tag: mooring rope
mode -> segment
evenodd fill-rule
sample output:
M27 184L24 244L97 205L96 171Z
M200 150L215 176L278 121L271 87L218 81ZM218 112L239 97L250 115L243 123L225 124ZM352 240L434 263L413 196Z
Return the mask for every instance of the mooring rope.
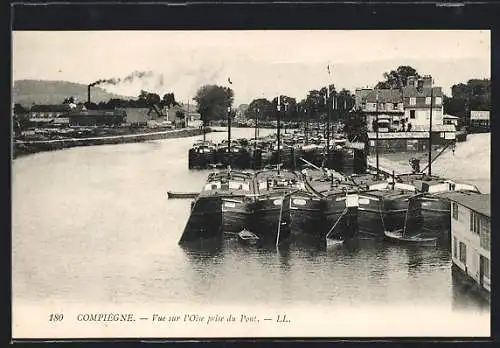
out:
M328 239L331 232L334 230L336 226L343 216L347 213L348 209L347 206L343 211L342 213L334 224L327 233L325 238Z
M379 198L379 205L378 203L379 208L380 218L381 218L382 226L384 233L386 230L385 226L384 217L382 211L383 200L380 200Z

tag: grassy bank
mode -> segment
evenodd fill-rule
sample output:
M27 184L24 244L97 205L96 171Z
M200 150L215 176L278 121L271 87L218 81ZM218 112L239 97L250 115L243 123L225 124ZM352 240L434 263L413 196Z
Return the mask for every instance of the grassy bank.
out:
M46 151L50 151L79 146L88 146L101 145L118 144L140 142L164 139L197 136L203 134L203 130L196 128L186 128L182 129L159 131L152 129L148 129L141 131L136 129L133 133L116 135L111 135L104 133L97 136L77 138L68 138L48 140L15 140L13 144L13 158L29 154ZM207 128L206 132L212 131Z

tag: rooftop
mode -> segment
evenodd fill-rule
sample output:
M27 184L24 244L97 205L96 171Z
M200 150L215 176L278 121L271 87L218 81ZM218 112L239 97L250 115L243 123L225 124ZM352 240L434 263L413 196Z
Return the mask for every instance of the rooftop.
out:
M400 90L394 89L375 89L368 92L363 98L364 101L374 103L377 101L377 92L378 94L378 99L379 103L398 103L402 102L402 95Z
M452 192L441 195L450 200L466 207L476 212L488 217L491 217L491 199L490 194L469 193L463 192Z
M431 88L429 87L424 87L420 89L417 89L417 87L407 86L402 88L402 91L403 97L424 97L431 96ZM433 95L433 97L441 97L442 95L442 91L441 87L432 87Z
M40 104L38 105L33 105L30 110L30 111L35 112L66 112L70 110L70 105L68 104L64 104L46 105Z

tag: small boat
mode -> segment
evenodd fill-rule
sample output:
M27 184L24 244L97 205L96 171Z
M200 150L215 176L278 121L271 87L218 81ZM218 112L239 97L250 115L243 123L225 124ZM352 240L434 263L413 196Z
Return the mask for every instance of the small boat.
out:
M245 229L238 233L238 240L243 243L251 245L254 245L258 244L259 240L259 237L255 234Z
M326 246L329 247L333 247L341 245L343 245L344 241L343 239L331 238L326 238Z
M198 197L199 193L191 192L179 192L167 191L167 195L169 199L192 199Z
M385 236L391 241L400 243L405 244L416 244L424 246L437 246L437 237L421 237L418 235L409 236L405 234L403 228L395 231L384 231Z

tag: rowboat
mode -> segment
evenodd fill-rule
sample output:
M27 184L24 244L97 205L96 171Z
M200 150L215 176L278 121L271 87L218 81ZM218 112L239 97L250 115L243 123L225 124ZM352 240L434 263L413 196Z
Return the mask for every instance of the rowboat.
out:
M420 237L420 235L415 235L409 236L405 234L403 228L395 231L383 231L388 240L404 244L416 244L424 246L437 246L437 238L433 237Z
M191 192L178 192L168 191L167 194L168 198L171 199L192 199L198 197L199 193Z
M245 244L254 245L258 244L259 240L259 237L255 234L245 229L238 233L238 240L243 243Z

